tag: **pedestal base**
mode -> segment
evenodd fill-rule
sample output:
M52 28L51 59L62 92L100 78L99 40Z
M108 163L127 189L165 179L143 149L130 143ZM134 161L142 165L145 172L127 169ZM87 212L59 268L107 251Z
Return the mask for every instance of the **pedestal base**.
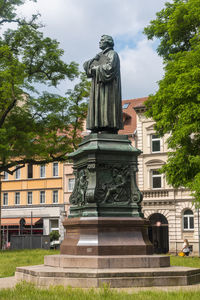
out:
M51 285L59 285L83 288L101 287L105 284L112 288L148 287L157 286L183 286L195 284L200 282L200 269L189 268L185 267L173 267L151 268L88 268L84 267L74 268L53 267L49 266L41 265L39 266L19 267L16 269L15 278L17 282L22 281L26 281L34 283L40 287L47 287ZM116 262L114 263L117 265L119 258L115 257ZM87 257L82 260L87 262ZM72 264L73 266L73 259Z
M170 267L170 256L150 255L134 255L112 256L88 256L66 255L50 255L44 257L44 265L46 266L58 268L74 268L81 269L85 268L92 269L121 269L128 268L157 268Z
M141 218L121 218L101 217L97 218L78 218L66 219L63 223L66 230L66 235L64 240L61 245L61 254L78 255L119 255L148 255L153 253L153 247L148 238L147 230L148 228L148 221Z

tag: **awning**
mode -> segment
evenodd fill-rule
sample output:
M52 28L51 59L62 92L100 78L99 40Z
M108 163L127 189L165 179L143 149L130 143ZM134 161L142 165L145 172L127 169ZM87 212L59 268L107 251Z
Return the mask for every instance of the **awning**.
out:
M2 218L1 221L1 226L19 226L20 222L20 219L22 218ZM42 220L41 221L43 220L40 218L33 217L32 220L32 225L35 225L38 221ZM24 218L26 222L25 225L26 225L30 226L31 224L31 219L29 216L28 218Z

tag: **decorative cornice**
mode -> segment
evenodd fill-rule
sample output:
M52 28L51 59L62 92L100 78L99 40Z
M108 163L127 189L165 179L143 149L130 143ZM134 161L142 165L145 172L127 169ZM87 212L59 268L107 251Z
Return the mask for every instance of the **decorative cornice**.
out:
M41 208L56 207L63 207L65 206L64 202L63 204L45 204L29 205L18 205L6 206L2 206L2 210L11 209L16 209L21 208L19 209L26 208Z
M50 177L34 178L28 178L22 179L24 178L18 179L6 180L2 180L2 184L4 183L17 182L15 183L19 182L23 182L26 181L24 182L37 181L52 180L56 180L60 179L59 180L63 178L64 177L58 176L54 176L56 177Z
M3 194L4 193L15 192L20 192L35 191L42 191L53 190L51 191L56 190L61 190L64 188L62 187L56 187L52 188L52 187L50 188L33 188L21 189L23 188L19 189L7 190L2 189Z
M154 206L152 207L157 206L165 206L170 205L168 206L174 205L174 201L173 199L171 200L164 200L158 199L160 200L143 200L142 204L143 208L144 206L145 208L151 206L149 207Z

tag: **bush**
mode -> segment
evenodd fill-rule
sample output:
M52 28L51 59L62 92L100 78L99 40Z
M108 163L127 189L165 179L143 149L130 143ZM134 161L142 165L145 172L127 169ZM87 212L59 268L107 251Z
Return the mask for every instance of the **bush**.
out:
M53 241L59 240L60 235L58 231L55 230L51 232L50 235L50 239L51 243Z

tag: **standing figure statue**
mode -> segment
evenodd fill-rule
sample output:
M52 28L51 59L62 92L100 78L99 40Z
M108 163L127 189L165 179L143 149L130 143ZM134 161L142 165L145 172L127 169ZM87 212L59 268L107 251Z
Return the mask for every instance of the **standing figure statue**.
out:
M83 66L86 72L88 78L92 78L92 83L90 95L90 100L88 109L87 124L87 129L91 130L93 133L98 132L104 132L117 134L118 130L123 128L122 108L121 93L120 61L117 53L113 50L114 44L113 38L107 35L103 35L99 43L99 46L102 51L93 58L85 62Z

